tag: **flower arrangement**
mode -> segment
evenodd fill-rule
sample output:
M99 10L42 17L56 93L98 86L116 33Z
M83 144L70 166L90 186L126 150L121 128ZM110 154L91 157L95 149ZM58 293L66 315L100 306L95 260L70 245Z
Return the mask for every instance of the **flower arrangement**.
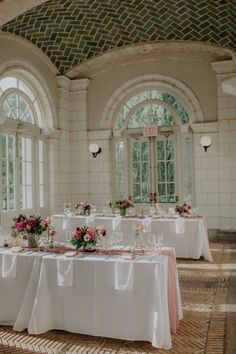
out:
M96 243L98 238L106 236L107 230L104 226L103 227L102 225L95 228L86 226L82 227L77 227L77 229L73 232L73 236L71 240L70 239L71 244L77 248L77 249L82 248L85 250L91 250L89 251L95 250Z
M127 200L123 199L125 200L116 200L113 205L114 205L115 208L125 208L134 207L134 203L129 199Z
M12 229L12 234L16 235L20 233L25 233L41 235L43 232L47 230L50 225L50 223L49 218L44 219L40 216L36 214L33 214L29 216L23 215L25 214L20 214L19 216L13 219L14 223L15 224L11 227Z
M181 205L176 205L175 210L175 212L179 214L180 216L185 217L189 217L187 216L191 215L191 205L185 203Z
M32 249L38 247L37 241L35 237L35 235L41 235L44 231L48 231L48 234L50 234L50 236L55 236L56 232L53 227L52 227L50 218L43 219L42 217L36 214L33 214L29 216L27 216L24 214L20 214L19 216L13 219L14 223L14 224L11 228L11 234L13 238L17 238L18 236L22 236L27 235L29 245Z
M64 202L63 206L65 210L66 209L70 209L72 206L73 205L69 202Z
M115 201L111 203L111 207L115 209L119 209L121 216L125 216L127 209L131 207L134 207L134 204L131 199L125 199L121 200L115 200Z
M92 205L90 203L86 202L79 202L81 203L76 203L75 205L75 209L80 210L80 214L85 215L90 215L90 213Z

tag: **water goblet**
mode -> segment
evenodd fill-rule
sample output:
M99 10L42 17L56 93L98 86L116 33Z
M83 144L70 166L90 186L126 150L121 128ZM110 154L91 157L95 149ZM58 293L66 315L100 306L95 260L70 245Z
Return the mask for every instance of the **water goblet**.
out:
M96 205L92 205L91 210L91 215L94 216L96 215Z
M157 242L156 247L157 245L157 251L159 255L161 253L161 251L163 244L163 234L158 234L157 237Z
M157 242L156 237L156 235L154 234L150 234L148 238L148 241L147 242L150 247L152 252L152 256L156 255L155 254L155 250Z

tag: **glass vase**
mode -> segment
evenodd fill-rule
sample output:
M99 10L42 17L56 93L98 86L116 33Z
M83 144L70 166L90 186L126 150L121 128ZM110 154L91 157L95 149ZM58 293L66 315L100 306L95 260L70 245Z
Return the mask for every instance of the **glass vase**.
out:
M125 217L127 209L128 208L120 208L120 215L123 217Z
M38 248L38 245L39 235L31 233L29 233L27 234L28 244L29 248Z

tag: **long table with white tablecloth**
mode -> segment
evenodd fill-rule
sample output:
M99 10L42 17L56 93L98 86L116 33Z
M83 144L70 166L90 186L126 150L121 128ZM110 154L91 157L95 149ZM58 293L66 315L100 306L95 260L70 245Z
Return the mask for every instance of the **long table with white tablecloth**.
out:
M182 311L174 250L163 249L163 255L144 254L138 256L134 259L125 259L120 255L88 254L80 253L73 257L68 257L64 254L26 251L15 253L10 249L0 248L0 291L2 300L0 304L0 324L11 325L19 332L27 328L30 334L38 334L53 329L59 329L77 333L131 340L146 340L151 342L155 347L168 349L172 347L171 332L175 332L178 326L178 322L182 317Z
M68 215L52 215L52 222L57 231L57 240L64 242L66 242L66 235L71 233L78 227L89 225L97 226L102 224L107 228L109 233L116 231L122 231L123 237L122 244L127 245L134 245L134 224L141 221L145 226L147 232L142 234L144 241L146 244L150 234L163 234L163 246L175 248L176 256L182 258L188 258L199 259L202 255L207 261L212 261L211 251L210 250L205 217L187 218L142 218L144 219L101 216L91 217Z

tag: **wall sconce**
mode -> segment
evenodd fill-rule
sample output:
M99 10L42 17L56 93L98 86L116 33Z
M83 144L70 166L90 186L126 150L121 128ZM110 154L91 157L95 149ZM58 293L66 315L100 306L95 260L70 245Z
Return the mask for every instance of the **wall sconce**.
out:
M102 150L101 147L100 147L95 143L91 143L89 146L89 150L92 154L95 159L99 153L101 153Z
M201 147L202 146L203 146L205 150L206 152L207 150L211 145L211 138L208 136L202 136L200 140Z

